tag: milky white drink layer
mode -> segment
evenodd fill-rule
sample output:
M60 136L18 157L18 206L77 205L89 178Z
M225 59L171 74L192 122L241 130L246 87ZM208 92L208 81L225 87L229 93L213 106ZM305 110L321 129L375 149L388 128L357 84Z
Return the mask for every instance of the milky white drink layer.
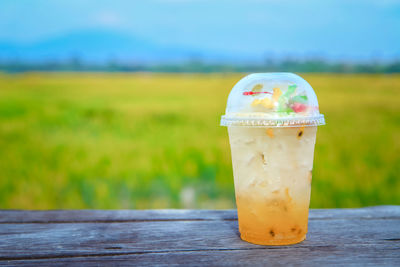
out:
M242 239L251 243L267 245L282 245L298 243L305 239L307 231L308 213L311 189L313 158L317 127L313 126L305 127L277 127L273 128L257 127L229 126L228 130L231 149L237 208L238 209L239 229Z

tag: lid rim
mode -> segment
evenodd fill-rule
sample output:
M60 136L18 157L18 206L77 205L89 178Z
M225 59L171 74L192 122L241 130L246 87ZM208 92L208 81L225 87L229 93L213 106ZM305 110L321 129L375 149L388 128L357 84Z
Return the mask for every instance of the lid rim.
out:
M240 126L263 127L288 127L311 126L318 126L325 125L325 120L323 114L318 114L320 115L313 116L293 118L272 118L250 117L230 117L226 115L222 115L220 125L223 126Z

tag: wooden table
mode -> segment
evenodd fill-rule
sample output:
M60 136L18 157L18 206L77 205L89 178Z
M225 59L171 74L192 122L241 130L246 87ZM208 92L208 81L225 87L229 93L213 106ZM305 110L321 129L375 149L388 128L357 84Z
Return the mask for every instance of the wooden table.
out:
M189 265L223 265L232 266L255 265L293 265L316 266L325 265L400 266L400 206L381 206L356 209L310 210L309 231L306 241L296 245L279 247L254 245L241 241L238 234L236 210L79 210L45 211L0 210L0 265L41 265L97 265L107 266L114 265L132 265L139 266L176 264Z

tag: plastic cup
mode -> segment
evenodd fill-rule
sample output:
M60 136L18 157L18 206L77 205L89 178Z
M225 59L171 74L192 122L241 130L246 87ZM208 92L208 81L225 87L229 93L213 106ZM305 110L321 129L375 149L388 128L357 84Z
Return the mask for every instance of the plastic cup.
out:
M298 76L290 73L267 73L265 74L252 74L239 81L232 90L228 99L226 114L222 117L221 124L228 127L229 139L231 150L235 189L236 201L238 211L239 229L242 239L251 243L263 245L283 245L294 244L302 241L306 238L311 187L313 160L317 126L324 124L324 117L319 113L317 99L313 90L307 82Z

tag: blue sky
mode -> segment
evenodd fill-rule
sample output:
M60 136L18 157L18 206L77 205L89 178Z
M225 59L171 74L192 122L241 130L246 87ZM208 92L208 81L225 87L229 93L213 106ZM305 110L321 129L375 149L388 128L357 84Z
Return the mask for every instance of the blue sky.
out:
M56 1L42 0L1 0L0 5L0 41L27 43L38 42L66 34L90 29L109 30L144 39L158 44L185 47L213 51L221 51L259 57L269 54L273 56L294 56L299 57L310 56L350 60L389 59L400 58L400 1L386 0L375 1L369 0L308 0L304 1L240 0L149 0L145 1L95 0L60 0Z

